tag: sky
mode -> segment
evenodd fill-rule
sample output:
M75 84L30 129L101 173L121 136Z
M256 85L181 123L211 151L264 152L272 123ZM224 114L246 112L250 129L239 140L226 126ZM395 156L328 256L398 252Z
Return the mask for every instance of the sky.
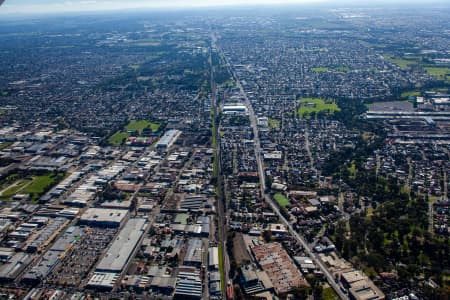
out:
M203 7L241 5L259 5L282 4L303 4L326 3L338 4L341 3L362 3L357 0L264 0L6 0L0 8L0 14L19 13L42 13L65 12L90 11L118 10L122 9L155 8L182 8ZM425 0L366 0L361 2L367 4L371 2L375 3L378 2L391 3L395 2L400 3L425 3ZM441 0L444 3L449 0Z

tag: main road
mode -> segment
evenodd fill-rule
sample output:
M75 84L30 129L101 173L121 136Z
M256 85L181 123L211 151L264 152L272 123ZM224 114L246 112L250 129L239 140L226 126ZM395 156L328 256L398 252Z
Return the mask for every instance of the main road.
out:
M265 174L263 165L263 161L261 157L261 150L256 117L251 103L248 98L246 93L239 79L227 59L218 46L215 47L226 62L230 72L234 79L236 86L238 87L248 109L252 129L254 137L254 145L255 153L258 169L260 184L260 189L261 195L263 195L266 202L270 205L272 209L279 217L290 233L305 250L306 253L320 269L326 277L329 284L339 296L342 299L349 299L347 295L341 290L339 284L336 283L334 277L328 269L314 252L302 236L295 231L291 224L281 213L278 207L270 196L270 195L266 193Z
M217 207L218 229L217 227L218 235L218 244L222 249L221 253L223 264L223 270L221 270L223 276L221 279L222 285L223 299L228 298L225 294L225 288L229 279L230 262L228 256L226 242L227 244L227 230L225 206L226 197L224 196L223 187L223 179L221 167L220 138L219 132L218 111L217 87L214 76L215 71L214 64L212 60L212 50L217 49L216 42L216 38L213 34L212 37L210 52L210 79L212 98L212 121L214 125L213 127L214 131L212 132L213 138L216 156L214 163L217 170L215 175L217 180Z

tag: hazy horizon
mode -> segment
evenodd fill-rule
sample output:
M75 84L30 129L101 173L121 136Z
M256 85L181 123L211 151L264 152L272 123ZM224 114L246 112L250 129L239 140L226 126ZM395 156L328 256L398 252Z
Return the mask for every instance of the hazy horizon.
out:
M70 0L66 1L46 0L20 0L10 1L6 0L0 8L0 14L36 14L49 13L72 12L111 11L125 9L172 9L195 8L209 7L232 6L284 5L297 5L316 4L336 6L343 5L356 5L365 6L370 5L403 4L413 5L422 4L429 4L429 2L421 0L410 1L404 0L394 0L390 1L384 0L375 0L362 2L351 0L346 0L337 2L329 0L248 0L244 2L240 0L196 0L192 1L174 0L170 1L152 0L135 0L131 1L111 0ZM448 4L447 1L440 0L436 0L431 3L438 4Z

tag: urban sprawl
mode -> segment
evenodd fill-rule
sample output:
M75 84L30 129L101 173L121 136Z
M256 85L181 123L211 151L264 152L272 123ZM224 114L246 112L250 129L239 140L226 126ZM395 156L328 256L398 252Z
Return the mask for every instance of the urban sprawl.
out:
M305 7L229 10L115 14L0 20L0 235L0 298L5 299L383 299L448 299L450 292L449 190L450 174L450 9L444 6L437 8L364 8L330 9Z

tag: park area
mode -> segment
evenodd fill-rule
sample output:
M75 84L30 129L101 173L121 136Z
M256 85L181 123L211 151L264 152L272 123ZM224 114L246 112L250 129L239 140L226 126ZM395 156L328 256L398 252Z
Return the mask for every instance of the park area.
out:
M275 201L277 202L279 206L284 208L291 204L290 203L287 197L280 193L276 193L274 196Z
M396 65L402 69L406 69L413 66L421 66L429 75L433 76L437 79L446 82L450 82L450 67L436 65L434 64L424 63L420 57L414 56L402 56L400 57L392 55L385 55L384 58L390 62Z
M158 131L160 124L158 123L152 122L145 120L141 120L137 121L131 121L125 128L126 130L131 131L138 131L141 135L144 130L145 129L151 129L153 133L154 132Z
M414 58L406 57L399 57L392 55L385 55L384 58L388 61L396 65L402 69L405 69L413 65L417 65L418 63L416 59Z
M23 174L15 173L11 174L4 179L0 181L0 199L5 200L13 198L16 195L22 194L25 195L30 195L30 200L35 203L39 198L42 195L46 192L53 186L62 180L66 176L62 173L58 173L48 172L50 173L38 174Z
M298 112L300 118L309 118L313 115L316 115L321 113L332 114L340 110L336 103L332 102L326 102L325 100L318 98L302 98L300 102L300 106Z
M271 117L268 121L269 128L272 129L280 129L280 120L276 119L271 119Z
M325 72L329 71L329 69L325 67L318 67L310 69L314 72L318 73Z
M439 80L450 82L450 68L444 67L425 67L425 69L427 72L429 74L435 77Z
M330 71L335 72L341 72L345 73L349 71L350 70L348 67L342 66L337 66L329 68L327 67L319 67L311 68L311 71L317 73L321 73Z
M158 131L161 125L160 123L153 122L146 120L135 120L137 121L132 121L127 124L124 129L113 134L108 140L109 143L117 146L122 145L125 140L132 136L132 132L137 132L141 136L145 130L151 130L153 133Z

